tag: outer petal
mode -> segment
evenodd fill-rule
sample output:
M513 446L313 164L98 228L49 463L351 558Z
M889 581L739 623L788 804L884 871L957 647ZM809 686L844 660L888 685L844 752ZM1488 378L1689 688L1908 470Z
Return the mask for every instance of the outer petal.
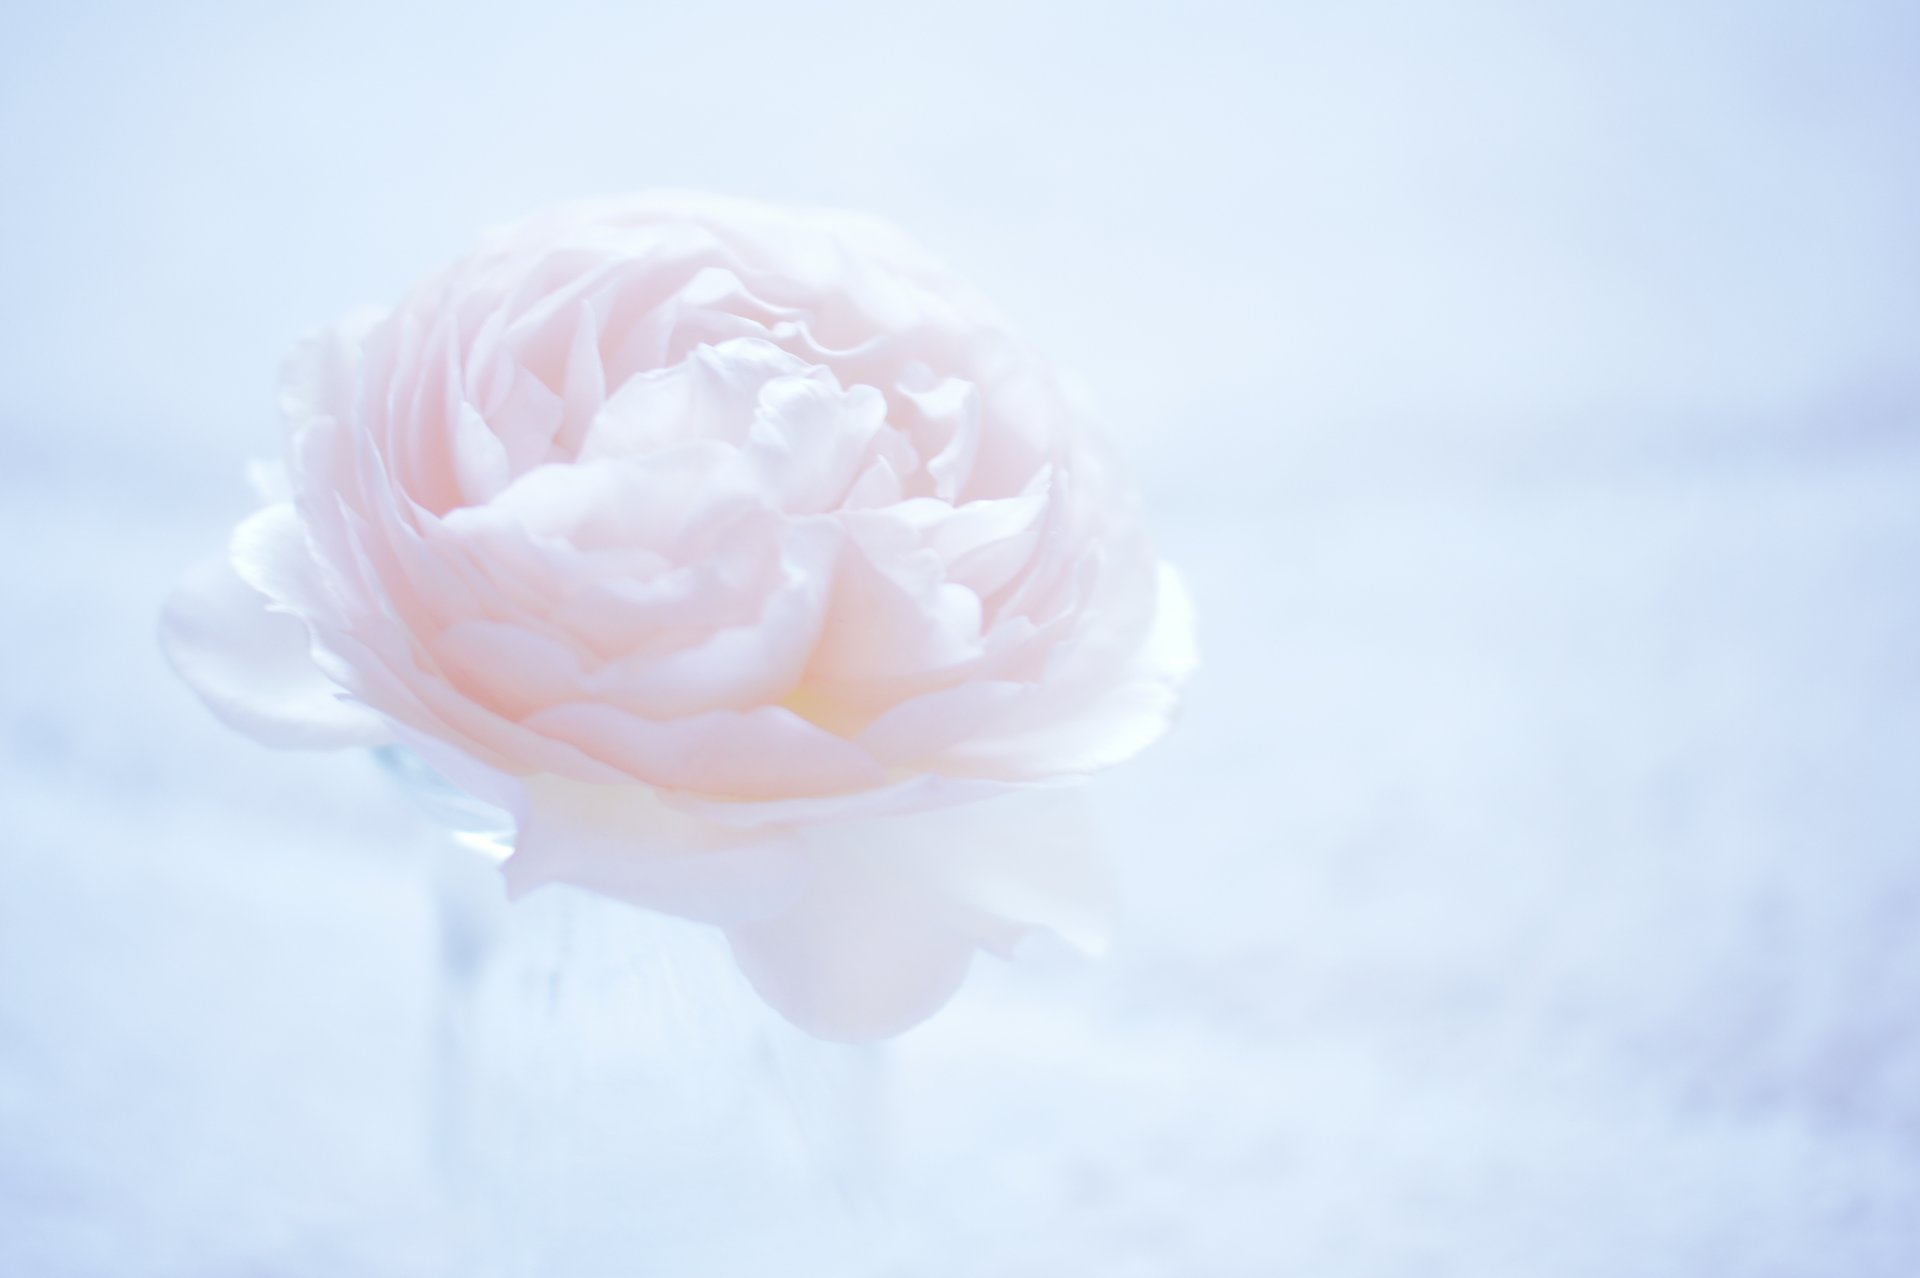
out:
M296 616L269 609L269 599L242 581L225 556L205 560L188 574L168 600L161 618L160 643L169 663L223 722L270 746L286 748L326 748L379 745L392 738L383 718L351 700L313 664L308 626Z
M1177 573L1170 566L1160 565L1151 629L1121 677L1107 686L1063 704L1045 685L1034 685L986 725L978 735L954 745L941 756L941 767L956 774L1031 779L1085 774L1123 762L1155 742L1170 729L1179 708L1182 684L1198 663L1190 599Z
M761 997L801 1028L823 1038L858 1042L897 1034L937 1012L957 990L977 948L1006 954L1030 928L1045 928L1090 951L1103 945L1110 890L1089 843L1078 793L1051 789L912 815L803 827L805 884L793 909L727 929L736 958Z
M989 920L977 919L917 885L910 876L846 858L814 858L805 897L799 906L767 921L728 928L728 938L741 969L764 1000L801 1029L819 1038L855 1042L890 1037L927 1018L948 1002L961 985Z

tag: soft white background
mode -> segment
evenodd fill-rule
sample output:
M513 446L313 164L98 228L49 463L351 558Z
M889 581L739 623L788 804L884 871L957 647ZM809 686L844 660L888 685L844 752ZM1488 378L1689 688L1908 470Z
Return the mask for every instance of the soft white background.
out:
M163 670L152 620L172 576L216 544L245 504L240 461L274 449L273 368L299 332L357 303L389 299L484 227L560 197L664 183L870 208L896 218L980 283L1087 387L1137 465L1165 545L1197 589L1208 662L1179 735L1097 792L1131 905L1119 948L1103 965L998 966L896 1053L903 1222L925 1275L1902 1278L1920 1269L1920 50L1920 11L1905 3L1041 5L23 5L0 8L0 1272L38 1278L440 1275L445 1254L409 1144L428 965L428 913L392 849L416 827L364 759L272 755L222 731Z

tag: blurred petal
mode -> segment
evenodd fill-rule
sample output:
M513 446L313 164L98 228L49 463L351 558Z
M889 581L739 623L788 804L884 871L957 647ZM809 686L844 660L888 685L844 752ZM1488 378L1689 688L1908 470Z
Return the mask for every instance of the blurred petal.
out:
M921 891L900 877L816 860L802 904L772 919L728 928L728 938L741 969L764 1000L802 1030L825 1039L854 1042L885 1038L912 1027L944 1006L962 984L978 944L954 918L948 904Z
M161 646L171 665L223 722L268 745L285 748L328 748L379 745L391 739L382 717L350 700L313 664L308 626L297 617L270 609L268 599L242 581L224 556L196 565L169 598L161 619Z
M823 1038L858 1042L897 1034L937 1012L956 992L977 949L1006 954L1027 929L1046 928L1085 950L1103 945L1111 896L1106 876L1091 850L1078 793L1048 789L918 814L800 828L806 851L804 886L793 909L727 929L740 966L763 998L802 1029Z

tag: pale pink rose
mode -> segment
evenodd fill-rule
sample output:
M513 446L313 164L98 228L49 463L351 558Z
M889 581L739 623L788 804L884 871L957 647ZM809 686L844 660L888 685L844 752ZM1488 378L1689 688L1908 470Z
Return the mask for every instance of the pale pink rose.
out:
M519 834L506 873L517 888L564 880L723 927L755 987L801 1026L837 1038L887 1034L930 1013L956 988L976 947L1002 948L1030 926L1097 940L1099 877L1055 782L1125 760L1165 731L1193 656L1188 615L1176 578L1156 561L1110 460L1043 367L976 295L891 227L864 217L663 193L568 206L497 234L386 313L358 315L302 346L283 377L287 467L262 479L269 503L237 527L227 556L192 575L169 604L163 635L173 665L224 720L270 744L315 747L399 743L516 816Z

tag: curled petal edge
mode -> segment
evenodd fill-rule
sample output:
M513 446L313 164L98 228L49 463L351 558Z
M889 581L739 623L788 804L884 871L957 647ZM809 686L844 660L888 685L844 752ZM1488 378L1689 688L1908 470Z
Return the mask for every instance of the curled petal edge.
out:
M277 748L318 749L382 745L392 739L384 718L352 700L313 663L308 625L295 615L274 609L268 598L242 580L227 557L217 555L194 566L171 594L161 615L159 642L167 661L222 722L264 744Z

